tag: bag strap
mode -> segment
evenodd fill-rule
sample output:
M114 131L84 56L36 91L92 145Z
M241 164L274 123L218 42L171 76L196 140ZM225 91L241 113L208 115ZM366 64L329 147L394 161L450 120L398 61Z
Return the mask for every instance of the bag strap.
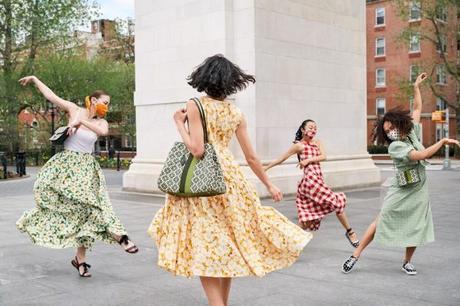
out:
M207 124L206 119L205 112L200 100L197 98L195 97L191 99L195 102L195 103L199 111L202 125L204 137L204 143L208 143Z

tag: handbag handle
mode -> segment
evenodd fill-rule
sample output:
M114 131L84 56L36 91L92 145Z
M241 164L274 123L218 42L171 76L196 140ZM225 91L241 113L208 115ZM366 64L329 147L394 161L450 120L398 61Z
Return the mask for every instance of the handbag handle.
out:
M206 124L206 121L205 112L202 105L200 100L197 98L195 97L191 99L195 102L195 103L199 111L202 125L204 137L204 143L208 143L207 122Z

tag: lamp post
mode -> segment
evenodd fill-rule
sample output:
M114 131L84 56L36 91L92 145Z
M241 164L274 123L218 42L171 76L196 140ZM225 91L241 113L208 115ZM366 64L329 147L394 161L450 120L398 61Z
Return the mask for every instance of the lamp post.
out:
M445 146L445 157L443 163L443 169L446 170L450 169L451 167L451 162L449 158L449 146L447 143ZM445 133L446 133L445 137L448 138L449 138L449 109L450 108L446 107L445 114L446 118L445 122L446 126Z

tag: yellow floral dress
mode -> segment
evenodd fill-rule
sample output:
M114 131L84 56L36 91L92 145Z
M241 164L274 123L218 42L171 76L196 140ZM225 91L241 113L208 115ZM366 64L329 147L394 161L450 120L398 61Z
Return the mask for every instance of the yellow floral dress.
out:
M213 144L219 157L227 188L227 194L211 197L179 197L167 195L165 206L157 212L148 230L149 235L154 239L158 248L158 265L174 274L187 277L196 276L221 277L262 276L272 271L287 267L294 263L307 243L311 240L312 234L304 231L272 207L262 206L255 188L245 177L229 149L229 143L243 117L242 112L230 102L201 98L206 115L209 142Z

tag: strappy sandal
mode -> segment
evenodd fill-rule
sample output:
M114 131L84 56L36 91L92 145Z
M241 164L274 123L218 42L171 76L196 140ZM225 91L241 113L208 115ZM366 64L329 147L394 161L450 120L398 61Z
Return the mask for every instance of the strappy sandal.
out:
M85 262L79 263L77 257L71 261L71 264L77 269L80 276L81 277L91 277L91 275L89 272L89 268L92 266ZM82 265L84 269L83 273L81 273L80 268Z
M128 236L123 234L118 242L121 246L126 245L128 244L130 240ZM139 249L138 248L135 244L127 249L125 249L126 252L132 254L133 254L137 253Z
M347 228L345 235L348 240L353 247L357 248L359 245L359 240L353 241L351 240L350 235L352 235L356 233L351 229L353 228L349 228L348 230Z

